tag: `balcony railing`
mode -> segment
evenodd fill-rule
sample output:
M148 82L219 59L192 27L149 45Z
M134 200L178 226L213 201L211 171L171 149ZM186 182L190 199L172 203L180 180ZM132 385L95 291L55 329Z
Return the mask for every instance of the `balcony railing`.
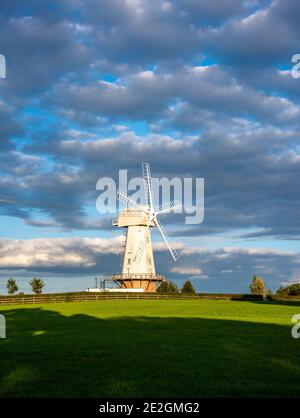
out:
M161 281L165 280L165 277L163 275L157 274L124 274L120 273L118 274L113 274L112 276L112 280L152 280Z
M141 210L125 210L121 212L120 212L119 216L122 217L144 217L148 215L149 214L145 211Z

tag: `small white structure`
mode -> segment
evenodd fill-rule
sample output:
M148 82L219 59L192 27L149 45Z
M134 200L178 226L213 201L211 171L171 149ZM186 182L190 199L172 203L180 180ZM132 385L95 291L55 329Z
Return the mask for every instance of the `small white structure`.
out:
M102 293L107 292L114 293L112 292L131 293L140 293L144 292L144 289L142 288L105 288L107 289L99 288L88 288L87 287L86 292L100 292Z

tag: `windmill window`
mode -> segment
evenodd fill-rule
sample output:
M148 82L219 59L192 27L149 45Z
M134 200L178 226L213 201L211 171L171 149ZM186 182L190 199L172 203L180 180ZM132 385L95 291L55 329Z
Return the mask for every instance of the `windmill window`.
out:
M129 266L131 264L131 260L132 259L128 258L127 263Z
M152 263L151 258L150 257L148 261L150 266Z

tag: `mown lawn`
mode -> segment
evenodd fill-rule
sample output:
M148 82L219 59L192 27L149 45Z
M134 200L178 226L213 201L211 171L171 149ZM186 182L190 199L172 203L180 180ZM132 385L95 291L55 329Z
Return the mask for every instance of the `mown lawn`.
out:
M117 301L69 303L21 306L0 307L0 313L5 315L7 322L7 339L0 339L0 397L167 397L258 396L300 396L300 341L291 337L291 316L300 312L300 304L291 303L219 301L208 300L186 301Z

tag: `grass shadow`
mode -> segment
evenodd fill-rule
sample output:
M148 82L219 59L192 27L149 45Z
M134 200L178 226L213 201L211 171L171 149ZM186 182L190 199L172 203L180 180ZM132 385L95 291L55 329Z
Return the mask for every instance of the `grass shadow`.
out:
M291 339L290 328L285 326L218 319L139 317L118 317L103 319L81 314L65 316L45 308L17 309L5 310L7 322L7 340L0 340L0 397L193 397L234 396L300 396L300 374L299 341Z
M249 300L246 302L249 302L261 305L276 305L283 306L300 307L300 300L270 300L269 299L265 300L257 301L253 300Z

